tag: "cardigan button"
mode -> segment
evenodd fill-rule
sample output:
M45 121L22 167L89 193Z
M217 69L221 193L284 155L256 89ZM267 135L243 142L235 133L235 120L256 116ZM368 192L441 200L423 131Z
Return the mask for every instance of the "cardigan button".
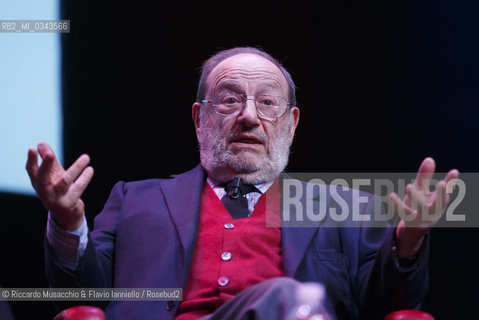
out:
M169 311L173 310L175 308L176 304L176 302L171 300L167 302L166 310Z
M225 225L224 223L224 227L227 229L233 229L234 228L234 224L230 223L226 223Z
M232 256L231 252L225 251L227 252L223 252L221 255L221 259L224 261L227 261L231 259L232 257Z
M228 277L224 276L220 277L218 280L218 284L223 287L227 285L229 282L229 281Z

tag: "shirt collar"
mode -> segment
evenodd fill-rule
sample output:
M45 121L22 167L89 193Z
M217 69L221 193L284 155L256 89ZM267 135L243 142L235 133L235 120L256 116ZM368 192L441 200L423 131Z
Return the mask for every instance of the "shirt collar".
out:
M268 190L270 186L274 183L275 179L274 180L267 182L256 184L253 185L263 194ZM206 181L207 181L210 186L214 189L220 188L223 189L225 189L217 183L210 177L208 176Z

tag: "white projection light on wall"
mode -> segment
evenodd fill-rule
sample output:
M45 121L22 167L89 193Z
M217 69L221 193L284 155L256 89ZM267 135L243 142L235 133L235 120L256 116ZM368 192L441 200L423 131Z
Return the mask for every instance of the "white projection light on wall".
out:
M61 88L60 81L60 33L30 32L17 33L1 31L0 36L0 192L28 194L34 194L25 167L28 147L35 147L39 141L49 142L61 162L63 157L62 142ZM0 1L0 20L53 20L58 19L58 0Z

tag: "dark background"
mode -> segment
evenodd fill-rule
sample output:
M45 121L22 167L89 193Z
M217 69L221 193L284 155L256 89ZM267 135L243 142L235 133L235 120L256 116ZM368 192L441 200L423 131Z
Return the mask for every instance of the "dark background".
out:
M62 35L62 69L65 166L69 166L81 153L89 153L96 174L84 195L89 225L102 207L115 181L165 177L193 168L199 160L191 115L199 69L202 62L219 49L237 46L259 46L283 62L295 80L301 117L288 171L321 172L415 171L424 157L433 156L441 173L454 167L464 172L476 172L479 168L479 152L476 144L479 92L478 2L474 1L356 1L246 0L241 2L193 2L61 1L61 18L71 20L71 33ZM431 291L423 307L438 319L466 319L474 316L479 280L478 229L433 229L430 266ZM0 266L0 283L5 287L48 287L43 268L43 241L46 213L37 198L0 193L2 262ZM23 302L10 304L17 319L52 319L57 312L49 302Z

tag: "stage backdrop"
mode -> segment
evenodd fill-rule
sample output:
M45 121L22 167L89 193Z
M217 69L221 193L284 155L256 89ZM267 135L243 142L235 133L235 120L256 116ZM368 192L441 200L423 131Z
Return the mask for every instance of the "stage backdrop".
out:
M476 146L479 91L478 3L471 1L324 1L247 0L233 4L178 1L144 3L121 1L65 1L61 3L61 18L71 20L71 34L62 35L62 93L64 162L68 167L81 153L89 153L96 174L84 196L90 227L116 181L166 177L193 168L199 160L191 114L200 64L217 50L237 46L259 46L282 61L295 80L301 117L292 151L289 171L302 172L415 171L425 156L436 158L439 172L455 167L464 172L479 171L479 152ZM461 230L432 230L431 271L431 292L423 308L439 319L465 319L474 314L475 287L479 286L477 229ZM1 194L2 253L1 282L4 287L27 286L47 286L43 270L42 245L46 213L36 198L9 194ZM45 319L52 318L56 310L46 303L14 303L12 307L18 319L27 319L31 312L46 314Z

